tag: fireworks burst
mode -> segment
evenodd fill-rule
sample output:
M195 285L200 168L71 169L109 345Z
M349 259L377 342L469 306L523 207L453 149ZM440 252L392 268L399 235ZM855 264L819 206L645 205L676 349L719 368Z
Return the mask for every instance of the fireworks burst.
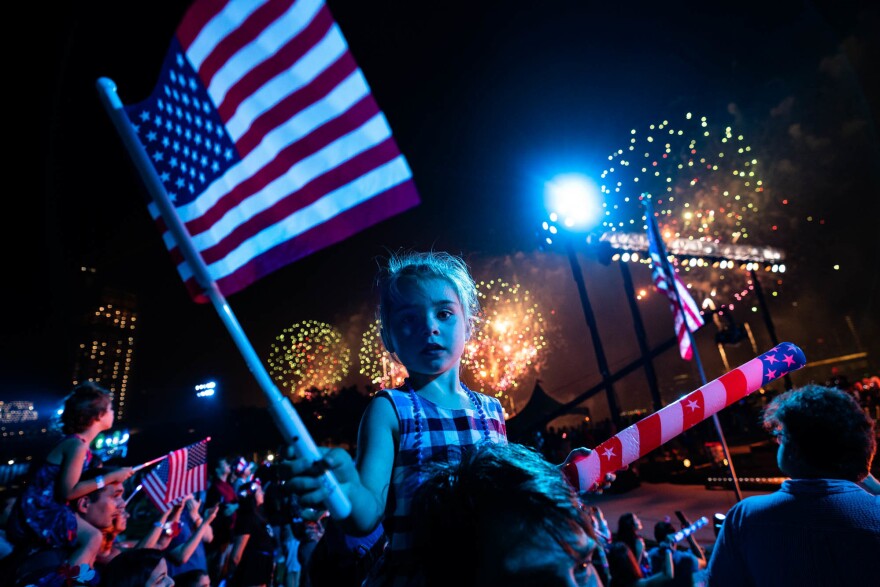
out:
M309 398L316 388L325 394L338 391L339 385L348 373L351 353L339 330L328 324L311 319L293 324L276 337L276 342L271 345L268 360L271 376L291 397L294 402Z
M640 194L647 193L652 197L659 227L665 239L685 239L716 244L767 245L754 239L769 239L776 226L766 231L760 220L767 217L761 211L767 198L760 170L761 164L745 137L729 127L712 130L705 116L698 118L688 113L678 122L663 121L649 126L646 132L631 131L630 144L609 154L610 167L602 173L601 190L605 197L603 225L608 232L644 233L646 222ZM702 293L703 298L714 298L713 304L723 306L732 298L739 300L751 290L749 274L740 263L709 262L694 258L677 262L680 271L691 274L685 279ZM641 262L648 262L644 254Z
M359 351L360 373L368 378L372 384L384 389L397 387L402 384L407 375L406 368L394 360L385 348L381 340L379 320L375 320L362 336L362 343Z
M543 361L546 342L544 337L545 327L543 316L529 291L521 288L520 284L511 284L500 280L482 281L477 286L483 309L483 323L466 345L463 363L484 392L494 392L497 397L509 400L507 393L511 388L515 388L524 375L531 369L538 369Z

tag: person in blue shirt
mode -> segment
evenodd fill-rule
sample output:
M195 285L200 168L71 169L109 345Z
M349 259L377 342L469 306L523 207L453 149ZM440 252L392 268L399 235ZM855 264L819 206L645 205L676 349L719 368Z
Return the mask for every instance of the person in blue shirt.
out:
M708 568L709 587L772 586L876 585L877 575L876 562L880 547L880 496L871 493L860 482L873 479L870 470L876 452L875 423L850 394L839 389L811 384L778 396L764 409L763 424L778 442L777 463L780 470L789 477L776 492L747 498L734 505L728 513L712 552Z
M671 587L692 587L694 573L707 567L708 562L703 551L696 542L692 535L688 536L692 552L679 549L677 543L672 538L677 531L673 525L667 520L661 520L655 524L654 535L657 545L648 551L648 557L652 568L659 569L662 565L662 559L665 555L664 549L671 551L673 562L673 578L667 585Z

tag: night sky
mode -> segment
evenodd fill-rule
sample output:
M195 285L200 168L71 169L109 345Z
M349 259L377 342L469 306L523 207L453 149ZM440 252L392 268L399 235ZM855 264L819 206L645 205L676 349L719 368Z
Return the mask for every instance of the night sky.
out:
M259 355L265 357L275 335L296 321L315 319L338 326L352 342L356 373L357 344L376 303L373 281L378 258L400 248L439 249L464 255L477 279L505 278L533 291L547 321L550 350L539 375L546 391L563 402L599 382L598 371L567 260L560 250L542 247L543 185L557 173L575 171L597 178L608 165L608 155L629 142L630 131L689 112L748 137L767 185L751 238L786 251L788 269L782 284L766 284L778 337L800 345L812 361L867 349L877 369L880 248L876 235L880 189L880 142L878 138L878 9L865 2L741 2L718 7L696 2L667 2L636 9L631 4L563 1L451 3L327 1L411 168L423 203L348 240L287 266L228 299ZM20 212L7 213L7 319L4 324L0 400L63 395L69 387L79 266L95 266L102 281L137 295L140 308L132 387L133 400L170 401L204 379L217 378L227 405L260 405L263 396L212 307L191 302L146 210L144 190L99 100L94 81L103 75L115 81L123 103L139 102L151 92L173 31L189 2L148 3L99 1L52 9L23 22L44 24L20 50L7 82L23 103L35 103L28 93L39 92L39 135L23 127L20 141L9 143L8 169L39 162L36 170L9 184ZM612 372L638 355L617 265L605 266L583 256L583 267ZM694 371L671 352L664 355L657 370L665 393L676 398ZM673 335L667 304L655 295L642 306L652 346ZM650 406L642 375L625 380L619 391L624 409ZM705 367L710 380L723 373L710 324L698 335L705 347ZM739 306L738 321L749 321L762 352L771 346L760 316L748 311L754 300ZM746 343L728 351L732 367L755 356ZM520 406L527 400L537 375L530 372L515 395ZM632 268L637 287L649 285L649 269L644 265ZM32 108L8 108L8 125L19 127L14 118ZM592 407L601 416L603 401Z

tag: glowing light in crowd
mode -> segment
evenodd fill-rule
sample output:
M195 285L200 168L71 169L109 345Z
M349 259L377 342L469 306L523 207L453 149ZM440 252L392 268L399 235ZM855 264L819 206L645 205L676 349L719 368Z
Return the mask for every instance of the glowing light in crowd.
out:
M399 387L407 375L405 367L394 360L381 341L379 320L375 320L363 334L361 346L358 354L360 365L360 373L368 378L372 384L382 389Z
M529 291L524 289L518 284L511 284L499 279L479 282L477 286L483 309L483 321L466 345L463 361L480 390L488 394L494 393L498 398L504 398L508 390L517 386L521 380L529 371L538 369L543 361L546 347L544 318L537 304Z
M290 394L294 402L308 398L317 390L321 393L330 393L338 391L340 384L349 372L351 353L339 330L328 324L313 320L307 320L296 323L282 331L271 346L268 361L270 374L283 390Z

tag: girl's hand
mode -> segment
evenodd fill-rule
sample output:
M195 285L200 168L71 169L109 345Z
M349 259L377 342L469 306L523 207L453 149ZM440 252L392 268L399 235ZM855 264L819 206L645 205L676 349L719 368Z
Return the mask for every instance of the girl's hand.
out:
M115 481L123 482L129 478L134 475L134 469L131 467L124 467L108 475L108 479L111 478Z
M607 473L603 479L593 484L593 486L587 489L587 492L592 493L597 493L601 494L604 490L609 488L616 478L616 475L612 473ZM592 452L592 450L584 447L580 447L571 451L563 463L558 467L561 469L568 465L572 461L579 458L583 458L589 456ZM624 467L620 470L624 470L628 467Z
M220 507L220 505L218 504L214 506L205 510L205 514L203 519L203 523L207 523L210 524L216 517Z
M298 496L300 504L304 506L319 506L326 500L329 492L324 483L323 475L328 469L334 474L343 492L348 496L350 487L360 481L354 462L348 452L340 448L328 449L324 447L319 447L323 458L317 461L309 462L302 458L295 458L283 461L280 465L279 473L286 481L286 486Z

